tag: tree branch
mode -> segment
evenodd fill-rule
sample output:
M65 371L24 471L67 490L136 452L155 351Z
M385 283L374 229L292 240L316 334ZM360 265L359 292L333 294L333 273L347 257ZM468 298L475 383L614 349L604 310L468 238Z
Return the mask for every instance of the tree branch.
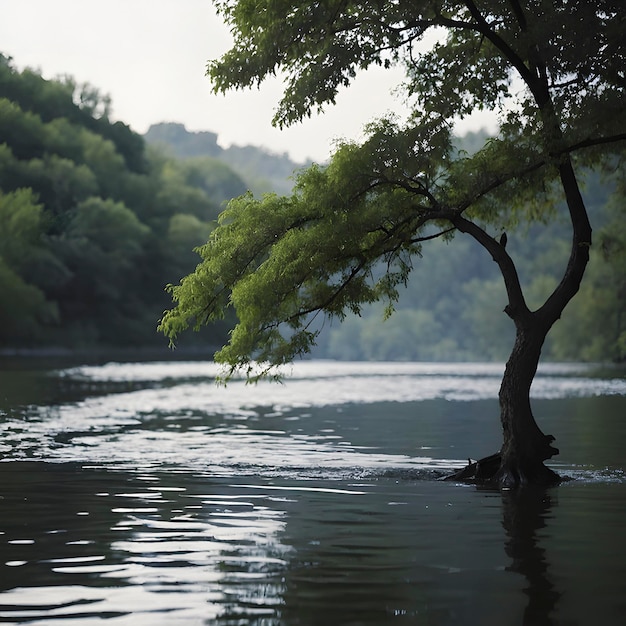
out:
M454 225L453 227L448 228L431 235L421 237L417 237L409 240L409 243L413 244L416 243L420 243L438 238L456 230L457 229Z
M544 304L537 312L550 326L559 318L566 305L578 291L589 259L589 252L592 241L592 231L585 205L579 189L575 173L570 159L568 158L559 167L559 173L569 212L573 230L572 245L568 262L563 278Z
M522 78L534 94L534 85L535 81L531 71L526 65L523 60L506 41L490 28L484 17L480 12L473 0L465 0L466 5L477 25L474 29L484 35L494 45L517 70L520 74ZM460 25L453 20L449 20L446 22L444 17L442 25L452 27L460 27Z
M622 141L626 141L626 133L622 133L614 135L602 137L588 138L577 143L571 145L562 151L571 153L581 149L612 143L617 143Z
M524 297L516 268L512 259L503 246L475 223L459 215L451 220L459 231L470 235L489 252L493 259L498 265L503 277L509 301L505 311L517 325L524 325L532 314L527 305Z

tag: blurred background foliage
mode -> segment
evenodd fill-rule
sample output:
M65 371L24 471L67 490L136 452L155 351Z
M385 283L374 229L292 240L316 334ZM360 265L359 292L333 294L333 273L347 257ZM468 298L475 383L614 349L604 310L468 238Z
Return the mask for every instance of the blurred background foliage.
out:
M17 71L9 58L0 55L0 332L0 348L68 348L165 346L164 339L156 333L156 323L170 301L163 288L167 282L175 282L194 268L198 258L192 249L206 241L226 200L247 191L248 184L227 163L205 156L184 160L176 159L151 146L125 124L109 120L110 101L90 85L78 85L71 79L45 80L33 70ZM219 346L223 342L227 327L211 328L193 341Z
M143 137L123 123L110 121L110 100L91 85L78 85L70 76L48 81L30 68L19 72L8 57L0 55L0 349L131 347L164 346L166 341L156 330L157 321L171 302L163 287L192 271L200 258L192 250L206 241L226 201L245 192L289 194L293 171L305 165L254 146L221 148L216 132L189 133L182 124L165 123L152 126ZM504 313L505 293L496 265L467 237L448 242L436 241L425 248L423 258L416 259L412 278L392 317L383 322L383 311L376 307L338 324L323 326L315 356L360 360L505 360L513 342L513 325ZM580 292L550 334L544 352L547 359L560 360L617 361L626 359L626 267L625 180L621 169L587 173L585 195L596 236L591 261ZM566 265L571 237L565 221L532 225L508 233L508 248L516 261L530 300L540 302L555 285ZM223 323L181 338L180 348L201 346L212 350L222 345L233 320L227 317ZM459 137L459 149L472 152L484 142L484 132Z

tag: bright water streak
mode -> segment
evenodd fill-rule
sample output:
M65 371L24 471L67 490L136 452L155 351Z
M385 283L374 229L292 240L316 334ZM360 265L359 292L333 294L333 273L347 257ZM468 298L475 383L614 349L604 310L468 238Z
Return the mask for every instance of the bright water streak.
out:
M463 402L496 400L503 366L490 364L350 363L315 361L297 363L289 370L284 384L264 382L251 386L238 379L223 387L214 382L219 370L213 363L198 362L135 364L111 364L73 368L56 373L65 384L93 385L92 395L76 402L64 402L51 406L34 406L29 410L26 425L23 420L6 420L0 427L5 432L0 449L13 458L36 458L54 461L73 461L119 467L182 467L198 470L237 467L240 473L302 469L336 472L341 468L360 468L361 472L391 468L456 467L463 463L470 451L465 451L461 457L427 453L433 442L422 441L407 455L390 454L388 450L356 444L345 427L341 413L365 405L385 404L378 412L381 420L395 419L411 403L438 400ZM626 394L626 380L584 377L586 366L550 365L538 375L533 391L534 398L547 399ZM336 414L323 429L311 417L311 412L322 408ZM133 391L102 394L100 386L114 384L135 384Z

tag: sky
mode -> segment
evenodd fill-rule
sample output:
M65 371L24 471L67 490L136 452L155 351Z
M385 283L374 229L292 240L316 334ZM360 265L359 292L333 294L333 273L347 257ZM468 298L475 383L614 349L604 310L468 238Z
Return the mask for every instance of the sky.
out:
M230 33L208 0L0 0L0 52L11 57L18 68L31 67L39 70L46 79L68 74L80 82L88 82L112 98L112 117L127 124L138 133L145 133L151 124L162 122L180 122L190 131L211 131L217 133L219 145L255 145L280 154L286 152L296 161L326 161L337 139L359 139L365 124L389 111L404 113L402 101L392 93L402 78L400 70L371 69L359 76L349 88L341 92L335 106L283 131L271 126L271 119L282 92L279 80L274 80L257 89L214 95L205 71L207 61L219 57L231 45ZM457 130L462 133L489 124L491 118L487 115L462 123Z

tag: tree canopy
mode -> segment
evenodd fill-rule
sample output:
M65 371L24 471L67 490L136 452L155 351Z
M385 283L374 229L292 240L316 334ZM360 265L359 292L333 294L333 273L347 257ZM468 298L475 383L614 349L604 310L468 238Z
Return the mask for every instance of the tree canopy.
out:
M250 367L255 359L274 367L309 351L319 333L316 314L338 319L380 300L389 315L427 241L466 232L486 250L502 271L508 302L506 309L519 329L532 319L548 331L579 287L591 247L591 228L574 169L589 166L617 167L626 133L626 111L624 107L626 18L619 2L490 0L485 2L434 0L388 2L339 0L301 4L287 0L226 0L215 3L235 36L233 46L222 58L209 62L208 71L216 91L254 86L275 73L285 77L285 90L273 122L280 126L291 124L335 101L338 91L369 65L403 65L407 77L402 85L409 114L403 120L388 115L368 125L364 142L342 142L327 166L313 166L299 175L292 196L241 197L231 202L207 244L200 249L203 261L192 274L170 289L177 306L164 315L160 328L173 339L186 327L219 318L232 306L239 319L228 344L215 357L233 367ZM563 206L575 230L564 274L536 311L531 311L521 287L518 271L499 234L524 220L545 221ZM454 121L484 108L497 113L501 131L474 154L456 154L453 148Z
M163 286L193 269L199 259L192 249L206 241L224 201L247 190L240 176L221 162L204 158L181 163L147 147L142 137L121 122L109 120L110 100L90 85L78 85L71 79L46 80L33 70L18 71L10 59L0 54L0 289L3 295L0 307L0 348L46 347L87 348L96 346L161 345L163 339L155 330L156 321L168 301ZM220 344L225 336L225 328L208 340Z

